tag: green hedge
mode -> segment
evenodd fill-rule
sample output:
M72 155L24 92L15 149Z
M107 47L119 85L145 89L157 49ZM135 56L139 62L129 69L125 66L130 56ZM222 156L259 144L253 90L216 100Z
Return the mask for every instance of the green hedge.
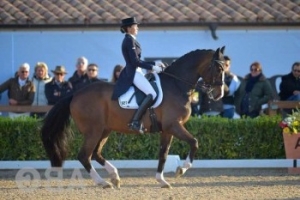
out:
M229 120L225 118L215 117L209 117L200 119L191 117L185 127L198 139L199 145L199 149L196 155L196 159L254 159L283 158L285 157L281 130L278 125L280 118L279 116L271 117L266 116L253 119L243 119ZM0 160L46 160L47 158L41 142L39 129L40 125L39 120L32 118L25 118L13 119L2 117L0 119ZM103 150L103 154L105 158L110 160L127 159L157 159L159 146L159 134L132 135L132 134L127 135L113 132L110 136ZM72 123L72 128L74 131L74 137L70 144L70 151L68 159L76 159L78 151L82 142L82 136ZM187 143L174 138L170 150L169 154L178 154L183 160L189 151L189 147Z

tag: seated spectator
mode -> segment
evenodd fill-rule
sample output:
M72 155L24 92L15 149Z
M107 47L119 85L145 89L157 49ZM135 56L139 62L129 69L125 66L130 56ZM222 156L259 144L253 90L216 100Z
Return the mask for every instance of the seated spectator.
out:
M250 73L246 75L244 79L241 82L240 86L236 92L236 99L238 107L237 108L238 113L242 116L247 116L253 118L259 116L263 104L265 104L272 99L272 89L270 84L268 80L264 75L262 71L262 67L259 62L255 62L250 65Z
M234 98L234 94L237 90L240 84L240 82L237 76L231 72L230 71L231 64L231 60L228 56L224 56L225 62L225 78L224 93L224 97L222 98L223 104L223 111L221 114L222 117L225 117L231 119L234 117L235 111Z
M118 65L115 66L113 70L111 81L113 83L115 83L118 79L122 70L123 70L124 66L118 64Z
M280 90L279 94L280 98L280 100L297 101L300 101L300 62L295 62L292 66L291 71L290 73L283 76L282 76L280 85L279 86Z
M35 87L32 81L29 80L29 73L30 67L28 63L24 63L19 67L18 71L17 76L13 76L15 77L9 79L5 82L0 85L0 93L1 93L7 90L8 92L9 101L9 105L13 106L18 105L32 105L34 99L35 91ZM22 116L29 116L30 114L29 112L23 113L17 113L9 112L8 115L12 118Z
M48 103L48 105L53 105L56 103L63 97L68 93L72 91L72 86L70 82L64 80L65 74L67 73L64 66L58 66L54 69L56 70L50 70L54 73L54 77L51 82L47 83L45 86L45 93Z
M45 93L45 84L51 81L51 79L48 74L48 67L46 63L42 62L38 62L35 67L35 73L32 79L33 84L34 83L36 91L35 94L34 100L32 105L39 106L43 106L48 104L48 102ZM44 113L31 113L30 115L34 117L42 117L46 114Z
M77 59L76 66L76 70L73 74L72 77L70 77L68 81L72 84L72 87L74 91L79 89L83 84L86 80L87 82L88 77L86 69L87 69L88 61L85 57L80 57Z

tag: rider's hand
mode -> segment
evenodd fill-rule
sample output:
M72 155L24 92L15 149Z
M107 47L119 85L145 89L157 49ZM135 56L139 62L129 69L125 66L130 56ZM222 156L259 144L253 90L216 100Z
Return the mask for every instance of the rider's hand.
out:
M162 71L162 67L155 65L152 67L152 70L158 73L160 73Z
M164 63L160 61L155 61L155 65L162 67L164 70L165 66Z

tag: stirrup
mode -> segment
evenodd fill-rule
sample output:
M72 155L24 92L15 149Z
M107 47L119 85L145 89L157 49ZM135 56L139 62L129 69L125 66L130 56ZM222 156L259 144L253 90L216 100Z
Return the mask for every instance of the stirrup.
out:
M143 134L144 132L144 128L142 123L141 125L139 121L134 121L129 124L128 125L130 130L138 131L139 133Z

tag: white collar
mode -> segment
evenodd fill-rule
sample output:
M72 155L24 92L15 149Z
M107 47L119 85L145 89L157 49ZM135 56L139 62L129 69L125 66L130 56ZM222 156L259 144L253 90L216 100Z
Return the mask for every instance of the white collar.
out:
M128 34L136 40L136 36L133 35L128 33Z
M18 82L20 86L24 86L26 82L27 79L22 80L22 78L21 80L19 76L18 81Z

